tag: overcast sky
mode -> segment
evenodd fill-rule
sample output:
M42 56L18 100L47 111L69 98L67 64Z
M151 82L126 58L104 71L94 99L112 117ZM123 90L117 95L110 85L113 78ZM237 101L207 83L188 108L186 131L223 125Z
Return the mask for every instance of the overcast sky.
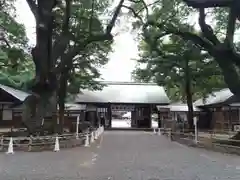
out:
M137 43L133 40L133 36L128 32L121 32L113 39L115 39L114 46L113 44L114 50L114 52L110 54L110 60L106 66L102 69L101 70L102 76L105 80L110 81L131 81L131 73L135 66L135 62L130 59L138 57L137 56ZM35 42L35 21L33 16L25 0L17 0L16 6L17 8L18 18L17 16L18 21L24 24L26 28L27 34L30 40L30 44L34 44Z

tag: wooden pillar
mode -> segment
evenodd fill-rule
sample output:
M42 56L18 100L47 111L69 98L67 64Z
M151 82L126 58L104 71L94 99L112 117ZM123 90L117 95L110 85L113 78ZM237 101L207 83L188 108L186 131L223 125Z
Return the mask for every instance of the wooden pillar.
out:
M161 114L159 110L158 113L158 128L162 128L162 125L161 120L162 122L161 118Z
M233 107L229 106L229 114L228 112L229 116L229 131L232 131L233 130L232 119L232 108Z
M107 108L101 108L102 111L99 113L100 121L100 125L105 127L106 123L107 112Z
M110 103L107 110L108 114L108 128L111 128L112 126L112 112L111 105Z
M149 106L149 128L152 128L152 107L154 106L150 105Z
M137 118L136 120L137 116L136 118L137 113L136 115L136 110L132 111L131 112L131 126L132 128L136 127L136 122Z
M86 114L86 121L89 121L90 122L92 126L96 126L95 118L96 116L95 115L96 111L87 111Z
M138 105L136 108L135 106L135 126L136 128L140 126L139 125L141 120L141 109Z
M85 119L85 112L86 111L82 110L80 112L80 121L84 121Z
M215 120L215 114L214 110L215 112L214 108L211 108L209 109L210 113L211 117L210 115L211 121L211 130L215 130L216 123Z
M150 106L146 106L142 108L142 118L141 118L143 122L141 124L142 127L147 128L151 128L151 110Z
M105 117L104 115L105 120L104 123L104 127L107 127L108 117L108 108L105 108L105 113L104 111Z

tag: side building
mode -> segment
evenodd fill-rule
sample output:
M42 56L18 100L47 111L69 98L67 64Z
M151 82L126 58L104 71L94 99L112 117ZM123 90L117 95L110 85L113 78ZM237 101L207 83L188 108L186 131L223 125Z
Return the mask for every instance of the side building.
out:
M28 93L8 86L2 85L0 83L0 128L23 128L22 119L23 105L24 101L27 97L32 95ZM81 119L83 122L84 118L84 113L87 107L83 104L66 103L65 106L65 111L64 126L68 128L69 129L73 128L72 129L76 130L75 126L77 118L81 113ZM52 117L45 117L44 123L46 124L51 123Z
M231 131L239 131L237 130L240 126L240 102L235 95L232 94L230 90L226 88L219 91L216 91L210 94L205 98L202 98L194 102L194 105L199 108L204 112L200 114L199 121L202 125L205 125L208 129L222 131L230 130Z

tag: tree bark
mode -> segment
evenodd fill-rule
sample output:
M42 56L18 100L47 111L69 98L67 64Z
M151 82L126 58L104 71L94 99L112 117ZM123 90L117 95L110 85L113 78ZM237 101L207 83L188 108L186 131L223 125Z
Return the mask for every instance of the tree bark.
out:
M48 94L47 93L45 94L41 94L41 96L37 95L36 94L28 97L24 102L24 108L22 116L22 119L23 123L28 130L29 133L32 134L40 133L42 130L42 120L47 116L51 116L55 114L56 110L55 101L56 103L56 95L55 97L52 93ZM53 131L51 130L49 129L49 131Z
M36 28L36 46L32 50L32 56L35 66L35 73L34 84L31 88L33 95L24 102L24 110L22 118L24 123L28 129L30 133L36 132L40 126L43 118L49 114L56 113L56 92L55 94L57 85L56 80L56 75L51 72L54 66L52 59L52 48L53 20L53 16L52 9L56 6L57 0L38 0L37 6L35 6Z
M58 97L59 113L59 130L61 134L63 131L64 122L65 106L65 101L67 90L67 84L68 76L68 72L62 72L60 76L59 82L60 80L60 82L58 90Z
M232 62L237 61L239 61L240 63L240 58L237 60L232 60L232 58L236 58L232 53L231 51L225 50L223 49L225 48L219 48L212 53L210 53L215 59L221 69L225 81L232 93L238 97L240 100L240 76L238 72L237 68L240 68L240 66L239 64L235 64Z
M35 79L36 79L34 91L41 92L43 89L43 87L45 91L47 89L45 88L52 89L51 87L55 85L56 83L52 84L54 76L51 72L52 72L53 65L52 58L52 46L53 24L53 15L52 10L53 8L56 4L56 0L39 0L38 3L38 17L36 20L36 46L33 48L32 53L33 60L35 64Z
M233 0L183 0L187 5L192 7L195 8L205 8L220 7L224 7L229 6L232 2L233 4Z
M189 59L188 57L184 59L185 61L185 69L184 67L185 73L185 89L187 102L188 110L187 116L189 128L190 133L191 132L194 130L193 117L193 108L192 99L191 82L191 78L189 64Z
M72 61L73 59L79 52L84 50L89 43L108 40L112 40L111 32L114 26L118 16L121 10L124 0L120 0L117 6L112 18L106 28L106 32L101 34L94 35L90 33L90 37L81 39L73 49L70 49L68 53L65 53L66 47L70 40L71 39L66 38L68 33L71 1L65 0L66 4L65 21L63 26L62 35L60 35L59 39L55 41L53 46L52 40L53 36L54 14L52 11L56 6L58 2L57 0L26 0L31 10L35 17L36 21L36 46L32 50L32 56L35 66L35 80L34 84L31 89L35 94L33 98L25 101L25 112L23 116L24 124L28 127L29 131L33 132L37 129L38 125L51 109L47 108L49 106L54 107L52 112L54 117L56 117L56 93L58 86L58 80L56 74L61 73L61 69L68 65L68 61ZM60 102L59 106L61 113L60 117L62 122L62 118L64 115L64 102ZM55 67L56 61L60 56L65 56L64 60L59 63L59 67ZM66 97L66 91L63 91L65 94L61 94L62 98ZM48 99L55 99L54 103Z

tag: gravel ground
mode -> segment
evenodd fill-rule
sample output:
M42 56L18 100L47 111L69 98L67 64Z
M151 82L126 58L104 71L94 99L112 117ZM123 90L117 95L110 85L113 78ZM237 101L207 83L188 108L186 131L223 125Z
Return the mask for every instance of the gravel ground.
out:
M135 132L107 131L100 140L88 148L83 147L65 150L58 152L26 153L17 152L13 155L0 154L0 179L3 180L130 180L218 180L240 180L240 157L233 155L226 155L201 149L186 147L175 142L170 142L166 137L154 135L149 132Z

